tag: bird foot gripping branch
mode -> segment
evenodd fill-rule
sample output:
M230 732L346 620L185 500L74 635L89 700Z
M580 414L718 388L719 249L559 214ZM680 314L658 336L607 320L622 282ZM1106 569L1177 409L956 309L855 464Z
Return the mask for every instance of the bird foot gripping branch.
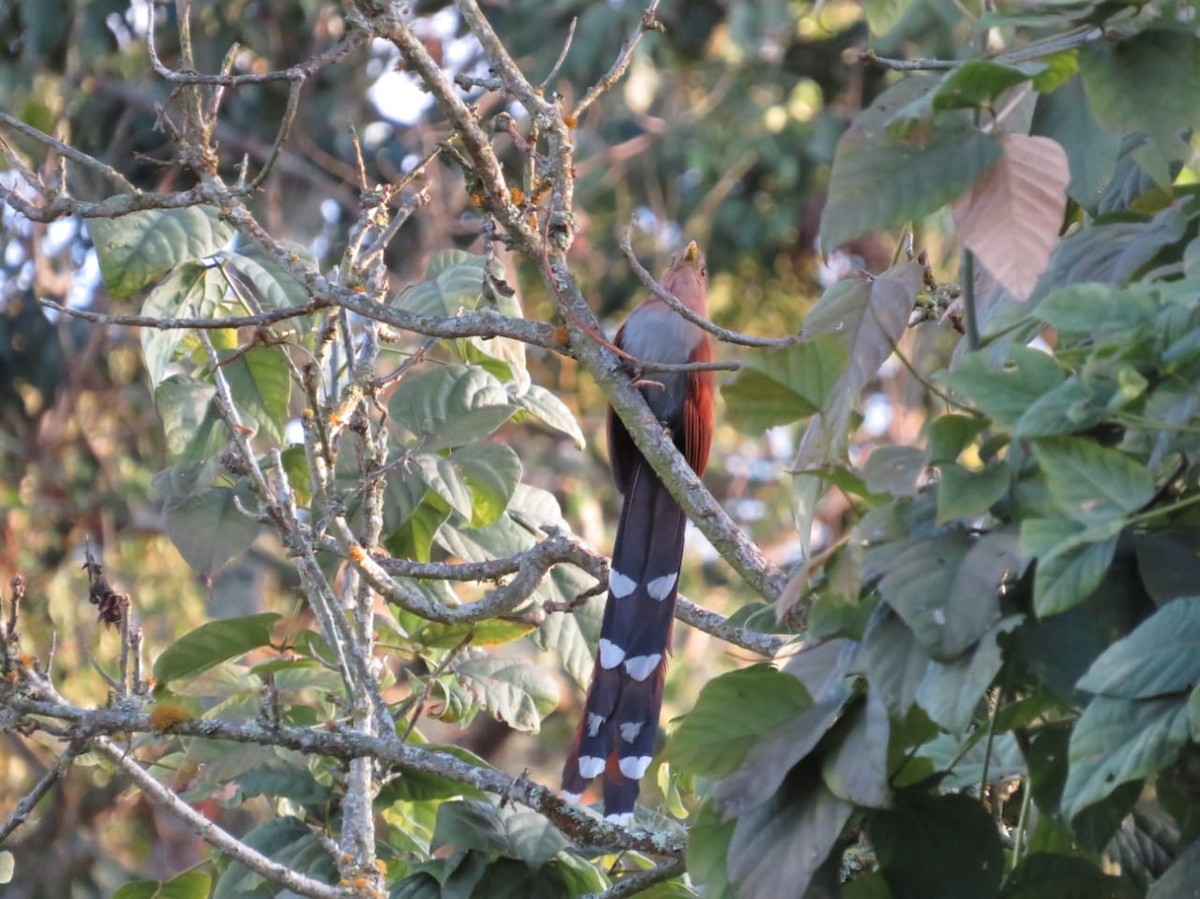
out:
M607 425L613 478L623 500L608 582L608 594L598 646L598 657L582 718L563 772L563 793L576 802L593 779L602 775L606 818L625 825L631 820L640 780L652 760L682 559L686 518L681 508L634 444L625 426L609 407ZM711 371L666 371L636 385L695 473L702 474L707 463L713 428L713 375ZM662 299L652 295L633 311L615 337L615 346L637 361L671 365L712 361L712 346L706 331L675 313ZM662 277L662 285L698 316L706 316L707 272L703 257L693 241Z

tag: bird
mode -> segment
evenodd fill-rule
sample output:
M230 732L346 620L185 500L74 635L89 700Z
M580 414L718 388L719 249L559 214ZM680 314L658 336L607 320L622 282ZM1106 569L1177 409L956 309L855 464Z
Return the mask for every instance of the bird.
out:
M624 424L609 405L607 412L607 435L613 480L623 499L608 577L608 591L592 678L575 738L564 766L561 792L566 800L578 803L591 781L602 774L605 819L624 826L632 821L640 780L652 761L683 553L687 517L636 446ZM665 371L637 372L636 386L695 474L702 475L708 460L714 424L713 407L714 382L712 370ZM614 338L615 345L637 370L639 363L679 364L712 362L713 349L706 330L675 312L666 302L653 293L630 314ZM704 319L707 305L707 267L694 240L670 266L660 283L691 312Z

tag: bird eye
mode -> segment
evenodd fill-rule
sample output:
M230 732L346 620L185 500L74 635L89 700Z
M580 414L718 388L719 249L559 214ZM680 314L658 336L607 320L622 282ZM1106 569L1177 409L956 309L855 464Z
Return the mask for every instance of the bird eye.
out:
M700 270L700 273L702 277L706 277L707 275L707 268L706 266L702 266Z

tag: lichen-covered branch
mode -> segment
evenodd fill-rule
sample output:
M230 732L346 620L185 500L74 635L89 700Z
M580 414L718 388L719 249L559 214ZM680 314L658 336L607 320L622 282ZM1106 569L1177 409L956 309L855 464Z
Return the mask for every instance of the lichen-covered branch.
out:
M494 769L468 763L451 754L400 742L393 737L368 735L349 730L309 729L290 727L268 727L258 723L228 721L220 719L196 719L172 725L172 735L285 748L309 755L346 760L370 757L378 762L449 778L525 806L543 815L576 843L681 858L685 846L679 837L625 829L604 820L559 798L556 792L523 776L512 778ZM38 676L40 683L0 687L0 705L18 720L6 722L6 728L42 729L43 722L58 723L74 738L86 740L105 735L155 733L149 714L132 707L84 709L65 702Z

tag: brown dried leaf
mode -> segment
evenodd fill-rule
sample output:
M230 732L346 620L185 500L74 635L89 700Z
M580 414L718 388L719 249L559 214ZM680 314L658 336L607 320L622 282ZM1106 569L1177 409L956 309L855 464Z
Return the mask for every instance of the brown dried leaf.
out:
M1019 300L1028 299L1047 265L1058 237L1066 204L1066 187L1071 177L1066 152L1058 143L1048 138L1012 133L998 135L1003 151L1001 159L984 173L951 207L961 239L1003 287Z

